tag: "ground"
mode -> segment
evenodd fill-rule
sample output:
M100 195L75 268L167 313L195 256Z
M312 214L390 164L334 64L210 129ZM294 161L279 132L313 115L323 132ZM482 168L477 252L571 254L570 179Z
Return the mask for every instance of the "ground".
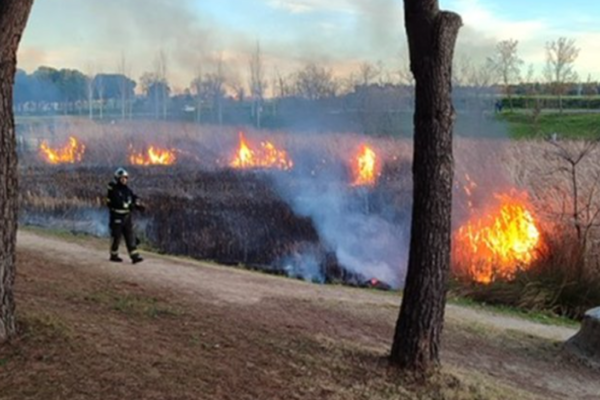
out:
M562 342L575 333L576 327L545 325L527 320L456 305L448 306L443 342L443 374L424 386L412 384L389 367L386 361L401 300L397 293L334 286L320 285L184 259L145 253L146 260L138 265L108 263L107 242L83 237L57 236L23 229L18 236L18 276L16 285L20 338L0 347L0 399L390 399L492 399L517 398L594 399L600 396L599 372L588 369L562 350Z

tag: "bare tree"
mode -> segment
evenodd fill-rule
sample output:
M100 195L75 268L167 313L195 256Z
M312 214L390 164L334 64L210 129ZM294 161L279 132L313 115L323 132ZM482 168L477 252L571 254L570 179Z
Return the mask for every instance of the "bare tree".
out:
M469 85L472 72L473 68L473 63L471 58L463 54L458 54L454 57L453 64L453 73L452 78L454 87L465 87Z
M588 187L588 193L583 193L583 185L581 183L583 172L582 164L589 163L588 159L597 156L598 140L569 143L571 146L556 139L552 138L549 142L554 146L555 151L551 156L564 166L559 167L556 172L561 173L566 177L570 187L570 195L565 197L570 199L571 204L567 207L562 208L570 211L569 219L575 229L575 233L578 241L583 249L587 245L588 235L591 228L595 225L600 214L600 208L595 203L594 199L597 193L599 180L600 176L597 174L593 177L587 176L588 179L592 178L593 183L584 185Z
M244 102L246 94L246 89L242 79L241 80L239 75L235 74L230 75L228 79L227 85L233 93L236 100L240 102Z
M471 57L464 54L456 54L453 60L453 68L452 83L456 93L455 98L459 98L462 105L463 110L467 112L471 112L473 100L476 100L476 108L479 103L478 93L479 94L478 86L475 82L476 73L475 72L477 67L475 66Z
M390 360L393 365L423 376L439 368L439 351L445 311L447 283L450 266L452 193L454 167L452 136L455 113L451 97L452 88L451 75L453 55L458 32L462 24L460 16L454 13L441 11L437 0L404 0L405 22L409 45L410 67L416 81L414 125L414 147L413 170L414 194L408 269L403 299L394 337Z
M121 104L121 108L122 120L126 120L127 109L127 105L129 101L128 97L129 91L129 84L127 78L130 73L130 69L124 52L122 52L118 63L117 70L120 75L119 84L119 88Z
M359 84L366 86L370 84L381 75L381 70L376 66L367 62L363 62L359 67Z
M482 62L478 65L473 65L473 66L469 80L471 86L474 90L475 96L475 104L474 108L478 110L483 118L484 111L493 107L494 95L496 94L495 90L492 86L495 79L495 72L489 63Z
M168 65L166 53L162 50L160 50L155 60L155 74L158 80L164 83L156 93L155 96L157 96L156 103L156 107L162 107L162 115L163 119L167 119L168 102L169 98L168 83L167 77L168 69ZM156 114L158 115L158 111Z
M192 81L191 85L195 95L198 109L197 122L201 122L201 108L206 104L211 110L213 118L217 123L222 124L223 112L223 101L226 95L225 88L228 81L225 76L223 63L220 56L214 71L209 73L203 74L201 69L199 69L196 78ZM235 91L237 96L244 97L243 88L238 79L229 79L229 87Z
M163 103L164 97L169 97L170 89L166 81L160 77L154 72L145 72L140 78L141 87L147 98L151 103L151 107L154 111L154 118L159 119L161 112L161 106Z
M104 94L105 88L103 80L103 73L99 73L95 75L93 89L98 97L99 103L99 117L101 121L103 119L104 103Z
M274 99L273 104L272 113L276 116L279 110L279 105L282 99L289 96L293 94L294 91L291 78L282 74L276 66L273 75L271 89L271 93Z
M197 70L196 75L191 84L192 91L195 97L196 103L196 121L199 125L202 121L202 114L203 92L203 84L202 86L203 72L202 65L199 63Z
M263 109L264 97L267 83L264 77L264 68L261 55L260 44L257 42L255 51L252 55L250 61L250 90L252 98L252 114L255 120L256 127L261 128L261 117Z
M13 109L13 89L16 71L16 56L20 41L34 0L3 0L0 4L0 152L0 208L2 209L0 229L0 343L4 342L16 334L15 317L15 305L13 291L13 285L15 278L15 258L17 223L18 197L18 185L17 158Z
M359 73L351 72L349 75L340 79L340 82L338 94L342 96L355 92L357 89L357 87L361 85L362 80Z
M496 52L492 57L488 58L488 62L492 65L493 69L498 73L502 84L504 95L508 97L510 110L513 111L512 92L512 85L519 82L521 72L521 68L524 62L518 55L518 40L508 40L500 41L496 46Z
M574 39L569 39L562 37L558 40L546 43L546 71L545 69L546 78L552 86L554 94L558 96L559 106L560 113L563 111L562 97L566 92L568 84L577 81L577 74L574 69L574 64L579 55L580 49L576 47L576 43Z
M526 75L523 82L524 87L526 95L530 97L537 95L536 78L536 73L534 65L530 64L528 67Z
M299 95L310 100L315 100L323 98L332 97L336 96L339 86L339 82L336 81L331 70L327 68L318 66L314 63L308 63L296 76L295 85Z
M204 103L210 107L213 118L217 123L222 124L223 112L223 101L226 95L225 88L228 81L225 75L225 71L223 61L220 55L216 62L213 72L203 74L200 67L196 77L192 82L192 88L195 93L197 106L200 110ZM229 85L236 93L236 95L244 97L244 94L239 79L230 79ZM197 121L200 122L201 114L197 114Z
M275 76L273 88L273 92L274 97L278 98L282 98L287 97L293 95L295 91L293 86L291 76L286 76L281 73L278 68L275 68Z
M583 86L582 90L582 94L586 96L587 100L587 107L588 109L592 108L592 101L598 94L598 82L594 81L591 74L588 74L587 80Z
M226 80L225 75L224 65L222 56L219 56L216 67L215 71L207 76L207 80L209 83L209 87L212 100L213 104L213 108L216 112L218 124L222 126L223 120L223 102L225 95L225 90L224 88Z
M536 75L535 68L531 63L528 68L527 74L524 82L525 92L528 98L531 98L527 102L527 107L532 109L531 118L535 131L538 132L539 128L539 118L541 114L542 108L542 103L539 95L538 84L536 80Z
M92 120L94 116L93 112L94 96L95 92L94 87L95 74L93 64L88 64L87 68L86 81L86 91L87 101L88 105L89 119Z

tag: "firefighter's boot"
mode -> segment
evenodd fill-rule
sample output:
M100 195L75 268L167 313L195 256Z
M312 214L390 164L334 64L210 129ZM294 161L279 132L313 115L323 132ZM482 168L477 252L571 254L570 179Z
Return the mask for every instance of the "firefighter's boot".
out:
M143 261L143 258L138 254L136 254L131 256L132 263L135 264Z
M110 257L110 261L113 262L121 262L124 260L117 255L111 255Z

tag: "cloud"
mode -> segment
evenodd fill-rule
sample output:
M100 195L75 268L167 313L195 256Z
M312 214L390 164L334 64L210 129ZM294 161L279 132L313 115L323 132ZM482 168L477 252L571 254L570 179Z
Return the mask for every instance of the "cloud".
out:
M528 20L510 20L499 16L497 10L484 4L481 0L456 0L453 10L457 12L461 15L465 27L469 28L474 32L487 38L493 38L499 40L511 38L518 40L526 40L549 28L545 21L540 19Z
M270 7L283 10L293 14L309 13L313 12L326 11L343 12L350 13L354 12L352 5L353 2L349 0L331 0L327 1L315 0L268 0L266 4Z

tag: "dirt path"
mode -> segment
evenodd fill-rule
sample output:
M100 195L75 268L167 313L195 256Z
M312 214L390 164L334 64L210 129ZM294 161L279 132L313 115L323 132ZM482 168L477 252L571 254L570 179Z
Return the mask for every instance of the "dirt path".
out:
M117 264L105 262L108 252L26 231L20 231L18 241L20 247L43 251L49 258L62 260L86 268L98 268L108 273L138 282L146 282L176 290L189 296L200 296L214 302L222 302L252 304L270 298L309 299L313 301L332 300L342 302L388 306L399 306L400 300L398 296L363 290L309 284L302 282L189 260L184 260L174 257L151 255L146 254L144 264L134 265L127 262ZM449 320L482 325L504 330L511 330L554 340L563 341L577 333L575 328L541 324L522 319L454 305L447 305L447 316Z
M354 362L375 366L388 351L400 300L397 294L335 286L318 285L180 258L147 254L143 263L135 265L128 263L116 264L107 262L108 253L98 241L64 239L22 230L17 238L19 251L32 258L40 257L48 262L67 266L72 285L76 285L80 273L96 273L127 288L144 288L184 302L197 314L181 326L197 324L200 317L204 322L210 319L213 325L202 326L203 331L214 327L215 341L220 337L236 338L226 346L233 352L226 365L224 359L212 360L211 370L221 368L225 371L238 362L245 369L259 362L260 357L267 357L261 371L269 371L259 389L255 380L248 382L236 374L224 387L244 389L246 396L238 394L238 398L254 398L248 394L255 390L264 398L279 398L264 392L271 384L273 391L294 386L280 376L290 368L289 376L297 376L299 370L306 372L307 366L289 365L292 356L288 354L280 360L273 355L257 354L251 363L247 357L256 349L240 348L239 337L252 338L253 346L260 348L252 334L267 336L273 333L284 340L286 348L317 346L331 361L350 356ZM443 357L445 366L470 380L477 376L516 390L527 398L558 398L588 399L600 398L600 383L596 373L566 358L560 350L560 342L575 334L576 330L566 327L538 324L527 320L454 305L447 307L447 327L445 332ZM381 398L372 393L366 397L356 396L349 392L335 397L331 381L321 382L313 377L310 381L320 387L323 393L296 395L281 398ZM330 368L323 369L324 360L312 366L324 375L330 374ZM210 398L235 398L216 391ZM36 271L28 270L26 279L35 280ZM342 387L354 390L347 382L337 382ZM280 362L284 364L272 371ZM60 283L67 278L60 276ZM78 322L82 326L90 323Z

